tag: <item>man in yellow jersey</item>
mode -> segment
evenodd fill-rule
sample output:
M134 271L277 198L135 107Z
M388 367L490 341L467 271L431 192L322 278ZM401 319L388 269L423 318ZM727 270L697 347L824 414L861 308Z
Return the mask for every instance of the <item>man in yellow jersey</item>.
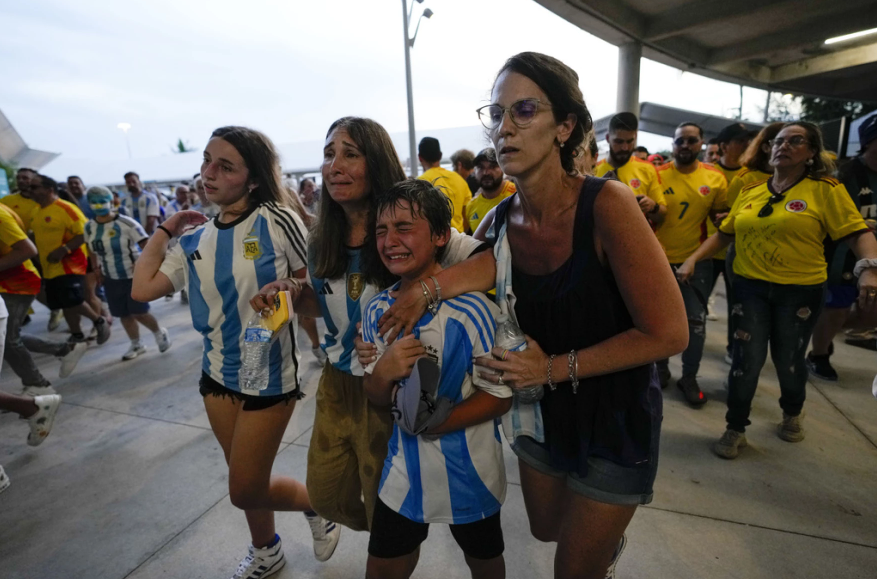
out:
M110 324L85 301L85 279L87 258L84 248L84 226L87 220L76 205L59 199L57 191L57 183L49 177L38 175L31 185L31 197L40 204L40 209L34 214L32 226L39 254L48 305L52 309L63 309L74 341L85 341L81 330L79 316L84 316L92 321L97 332L97 343L102 344L110 338Z
M466 181L458 173L440 167L442 156L439 141L432 137L424 137L419 144L418 151L418 158L425 172L418 177L430 182L447 196L452 201L452 220L451 225L461 233L465 233L464 218L464 210L471 198L472 194Z
M719 156L714 163L715 167L723 174L729 184L743 169L740 162L740 157L746 150L753 135L740 123L734 123L723 128L715 139L718 147ZM710 295L716 284L719 274L723 274L727 304L727 338L725 362L731 364L732 325L731 306L731 286L726 263L729 247L713 256L713 275L710 290ZM720 224L726 213L722 213L715 216L715 221L707 219L707 237L712 236L716 231L716 224ZM732 205L729 199L728 206Z
M704 223L711 216L727 210L726 203L727 182L723 175L712 166L697 160L703 146L703 130L695 123L684 123L676 129L673 144L673 161L658 168L667 204L667 217L656 233L672 266L677 267L700 246L706 235ZM698 263L690 280L680 286L686 309L689 327L689 345L682 354L682 376L676 383L692 406L702 406L707 400L696 380L705 340L706 302L712 277L712 263L708 260ZM657 364L663 387L669 384L670 374L666 359Z
M9 313L6 329L4 358L22 381L26 394L35 396L54 393L50 382L41 374L29 352L48 354L61 358L60 378L70 375L87 347L85 343L52 342L21 334L21 326L36 295L40 291L41 279L30 259L37 255L37 248L25 233L17 215L5 206L0 205L0 293Z
M466 233L473 234L486 214L503 200L516 192L516 187L514 183L505 179L502 169L498 165L494 148L484 148L474 159L474 173L479 182L480 186L475 197L468 203L465 209L466 217Z
M15 212L21 220L25 234L31 230L31 222L33 214L39 207L38 203L31 199L29 191L31 181L36 177L37 172L32 169L26 168L19 168L16 174L17 190L11 194L0 199L0 203L4 204Z
M610 119L608 132L606 138L609 145L609 156L595 167L595 176L602 177L612 169L620 181L628 185L637 197L641 209L651 223L658 227L665 219L667 208L658 174L652 164L632 155L636 147L638 120L633 113L623 112L615 115Z

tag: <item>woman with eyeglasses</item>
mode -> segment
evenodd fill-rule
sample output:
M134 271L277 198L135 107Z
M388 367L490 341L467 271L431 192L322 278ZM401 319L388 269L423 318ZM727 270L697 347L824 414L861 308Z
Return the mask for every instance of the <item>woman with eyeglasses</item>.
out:
M747 443L745 432L760 373L766 358L769 344L780 387L783 418L778 428L778 436L789 443L803 440L802 414L808 372L805 362L805 352L822 306L827 275L823 247L824 237L846 241L859 260L856 267L859 289L858 306L872 312L877 306L877 242L867 233L868 228L842 184L830 177L830 164L825 161L821 132L814 124L803 122L787 123L769 143L771 147L770 162L774 172L769 179L744 187L717 233L706 241L677 271L677 278L684 281L691 276L696 262L710 257L734 239L736 247L732 311L735 326L728 396L727 429L712 449L722 458L733 459Z
M532 534L540 541L557 542L554 577L614 578L614 569L625 543L624 532L639 505L652 501L662 414L661 392L653 362L682 351L688 341L683 302L660 246L629 188L621 183L580 174L575 167L575 152L593 126L575 72L561 62L543 54L523 53L508 59L496 78L492 91L493 103L478 110L505 173L515 179L519 190L486 215L474 236L492 242L497 260L497 304L527 333L527 349L515 352L494 348L492 358L478 358L484 379L516 388L545 386L542 401L528 406L516 401L502 424L519 460L522 488Z

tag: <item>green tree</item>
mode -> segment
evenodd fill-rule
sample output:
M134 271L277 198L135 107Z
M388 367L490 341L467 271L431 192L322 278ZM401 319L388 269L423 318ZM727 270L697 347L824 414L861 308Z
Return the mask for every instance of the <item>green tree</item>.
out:
M16 175L17 167L13 164L0 161L0 169L5 170L7 178L9 185L10 191L14 191L17 187L16 179Z
M194 151L195 149L189 146L188 142L183 140L182 138L179 138L175 146L171 147L172 152L177 153L184 153Z
M845 116L850 116L854 118L858 118L872 111L877 110L877 104L873 103L866 103L858 101L847 101L804 96L800 98L801 106L801 119L818 124L824 122L838 119Z

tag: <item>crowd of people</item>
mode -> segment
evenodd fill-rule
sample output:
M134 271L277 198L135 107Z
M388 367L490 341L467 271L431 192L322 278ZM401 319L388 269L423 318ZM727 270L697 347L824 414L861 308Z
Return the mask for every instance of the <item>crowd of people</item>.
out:
M682 371L675 384L688 405L701 408L709 399L698 380L714 287L721 274L728 303L726 428L712 447L717 456L732 460L747 444L745 433L759 376L770 348L781 388L779 438L793 443L804 439L803 410L808 376L835 381L831 341L847 325L871 330L877 311L877 241L872 233L877 210L877 114L860 125L861 154L837 171L817 127L807 122L773 123L754 134L735 122L705 146L703 128L689 121L676 128L669 160L637 146L638 118L622 111L610 119L603 161L576 72L551 56L523 52L509 59L492 82L491 103L477 110L492 147L454 152L447 170L439 141L429 136L419 142L420 178L408 180L386 129L372 119L342 116L327 129L319 187L312 178L285 185L274 144L258 130L231 126L214 130L205 148L200 172L164 200L145 190L136 172L124 175L127 196L69 177L64 201L56 181L28 169L18 170L18 192L0 200L0 286L6 360L25 385L22 395L0 393L0 407L28 419L31 446L45 441L61 401L28 352L51 353L61 359L61 377L71 374L89 346L80 318L92 320L95 343L105 344L117 317L131 342L125 361L144 354L138 326L149 328L161 353L172 347L169 334L149 311L149 302L179 292L205 345L199 387L209 421L227 459L230 501L245 513L251 543L233 578L270 577L286 564L274 511L302 512L312 532L315 558L327 562L339 543L341 527L369 532L367 578L411 577L430 524L448 524L474 579L505 577L501 507L507 490L499 425L518 459L525 506L533 538L556 544L555 577L613 578L637 506L651 502L659 458L664 389L672 382L668 358L681 353ZM301 396L300 324L321 367L305 482L271 472L282 435ZM290 291L298 319L270 345L267 388L248 391L239 379L247 319L269 307L278 291ZM51 343L21 334L34 298L66 319L72 338ZM498 348L497 326L515 323L527 337L518 348ZM875 349L873 333L851 337L852 343ZM519 392L541 390L538 403L524 403ZM326 333L320 338L315 318L323 318ZM10 481L0 468L0 492Z

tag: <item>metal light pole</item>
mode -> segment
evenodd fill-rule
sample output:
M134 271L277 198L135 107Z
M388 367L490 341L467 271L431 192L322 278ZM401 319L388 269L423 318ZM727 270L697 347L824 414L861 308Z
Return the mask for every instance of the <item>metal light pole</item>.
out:
M410 175L413 178L417 176L417 163L416 140L414 120L413 97L411 64L410 49L413 47L420 24L420 20L424 17L429 18L434 14L428 7L421 15L418 21L414 36L409 38L409 31L411 16L413 11L414 3L412 1L411 11L408 10L407 4L407 0L402 0L403 14L403 27L405 46L405 58L408 112L409 135ZM422 3L424 0L414 0L418 3Z
M121 122L123 123L118 123L117 128L123 130L126 140L126 144L128 153L129 161L132 157L130 145L130 141L128 135L128 131L131 127L130 123Z

